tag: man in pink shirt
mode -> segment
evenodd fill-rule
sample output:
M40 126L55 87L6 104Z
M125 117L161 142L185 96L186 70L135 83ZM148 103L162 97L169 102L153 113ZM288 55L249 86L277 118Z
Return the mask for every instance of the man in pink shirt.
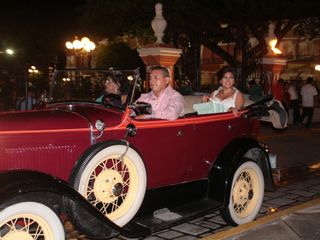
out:
M154 118L161 119L174 120L183 115L184 103L184 99L182 95L175 90L171 88L169 84L170 80L170 75L168 69L164 67L160 66L155 66L150 69L149 82L151 90L149 93L143 94L141 96L137 101L150 103L152 107L152 114L150 115L143 114L136 117L136 119L143 119Z

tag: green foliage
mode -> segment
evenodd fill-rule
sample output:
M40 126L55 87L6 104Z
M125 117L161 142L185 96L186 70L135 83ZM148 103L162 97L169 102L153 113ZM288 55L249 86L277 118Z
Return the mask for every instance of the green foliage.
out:
M143 65L143 63L136 50L132 50L126 43L121 42L119 43L113 43L106 46L100 48L102 49L98 49L99 52L96 64L98 68L106 68L113 67L116 69L131 69L139 67L141 68Z

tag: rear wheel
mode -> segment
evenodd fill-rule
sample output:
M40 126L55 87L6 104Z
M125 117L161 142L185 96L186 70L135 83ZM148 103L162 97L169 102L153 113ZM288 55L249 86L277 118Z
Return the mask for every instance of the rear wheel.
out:
M5 240L50 240L65 239L65 235L63 225L57 215L48 207L41 203L35 202L20 202L8 206L3 209L0 213L0 239Z
M93 150L91 154L83 158L79 168L76 173L73 183L75 188L93 205L112 221L118 225L123 226L131 220L139 209L144 197L146 189L146 171L142 160L138 153L130 147L126 153L125 145L115 145L107 146L101 145ZM125 151L125 155L121 160L120 157Z
M238 225L246 223L252 221L257 215L261 206L263 200L264 194L264 180L262 172L258 164L252 161L246 161L240 165L234 173L232 182L230 190L229 202L228 206L223 209L221 213L225 221L230 224L234 225Z

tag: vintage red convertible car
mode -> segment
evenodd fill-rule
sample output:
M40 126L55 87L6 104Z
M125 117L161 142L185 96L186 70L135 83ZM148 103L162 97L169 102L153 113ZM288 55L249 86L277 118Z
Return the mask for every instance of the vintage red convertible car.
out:
M44 239L49 240L66 239L61 217L68 217L79 231L93 238L110 238L120 233L131 237L144 236L194 217L207 211L219 210L227 223L235 225L249 222L255 218L262 203L265 189L274 190L268 154L265 145L256 140L255 124L257 120L250 116L255 115L268 99L244 108L236 118L231 112L199 115L191 112L173 121L157 119L137 120L132 116L132 112L138 114L151 108L146 103L135 103L139 89L139 70L127 71L73 71L55 71L48 103L41 109L28 111L0 113L0 239ZM111 74L128 84L129 88L126 104L122 107L116 107L106 101L99 103L94 101L99 84L106 74Z

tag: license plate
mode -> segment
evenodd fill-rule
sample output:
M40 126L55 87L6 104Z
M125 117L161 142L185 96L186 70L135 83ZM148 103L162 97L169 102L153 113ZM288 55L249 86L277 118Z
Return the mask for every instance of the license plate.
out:
M269 154L270 164L272 169L275 169L276 167L277 156L274 154Z

